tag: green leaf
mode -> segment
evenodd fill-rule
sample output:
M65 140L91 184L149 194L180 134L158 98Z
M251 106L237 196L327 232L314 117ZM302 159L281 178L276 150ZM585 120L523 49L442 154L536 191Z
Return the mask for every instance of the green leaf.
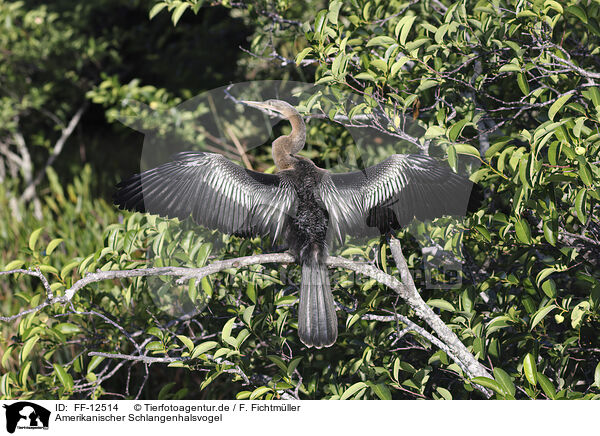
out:
M487 242L491 242L491 236L489 232L485 226L480 225L476 225L474 228L477 232L481 234Z
M553 121L556 114L569 99L570 99L573 94L571 93L562 96L555 101L551 106L548 112L548 115L549 119Z
M533 317L531 323L530 330L533 330L538 323L553 310L559 307L551 303L551 305L545 307L537 311Z
M164 351L164 344L160 341L152 341L148 343L145 348L150 351Z
M452 394L446 389L442 387L437 387L436 390L441 397L445 400L452 400Z
M449 302L445 300L441 299L431 299L427 301L427 305L434 307L453 312L456 311L456 310L453 305Z
M562 6L557 2L553 0L545 0L544 3L544 8L549 7L547 8L551 8L555 10L561 14L563 14L564 11Z
M57 364L53 364L54 370L55 373L61 383L65 388L65 389L70 390L73 388L73 380L71 375L67 373L67 372L61 365Z
M487 377L475 377L470 380L470 381L474 383L476 383L486 388L490 389L499 394L503 396L505 395L505 393L503 389L499 383L494 380Z
M515 392L515 387L513 383L512 379L505 371L498 367L495 367L493 371L495 380L500 384L505 393L514 398Z
M359 80L363 80L376 81L376 78L370 73L366 72L362 72L353 77Z
M511 62L511 63L504 64L501 68L500 66L499 72L519 72L521 71L521 67L517 64L515 64Z
M549 243L554 246L556 245L557 239L557 231L554 224L551 219L550 219L543 221L543 228L544 236L548 243Z
M186 336L182 335L177 335L177 338L185 345L189 352L193 352L192 351L194 348L194 344L192 340Z
M530 17L536 17L537 19L537 15L532 11L528 9L525 9L517 13L517 18Z
M305 48L296 56L295 62L298 66L306 56L313 51L313 48L312 47L309 47Z
M571 324L574 329L578 328L582 322L584 315L590 310L590 305L589 301L584 301L575 306L571 313Z
M57 269L50 265L39 265L38 267L41 272L44 273L49 273L53 274L58 275L58 271Z
M290 361L287 372L288 376L291 376L304 356L298 356Z
M201 355L214 348L218 345L218 342L214 341L208 341L197 345L193 350L190 357L193 359L196 358Z
M271 388L265 386L261 386L253 391L249 399L253 400L260 397L269 392L273 392Z
M557 294L556 287L556 285L553 279L550 278L548 279L542 283L542 289L545 294L550 298L555 298Z
M29 238L29 243L28 245L31 251L35 251L35 249L36 243L39 237L41 232L43 229L43 227L39 227L32 232Z
M549 122L544 123L536 128L533 138L534 142L536 142L543 136L551 132L553 132L567 120L562 120L564 121L557 122L553 122L547 121Z
M559 270L553 267L547 267L549 268L545 268L539 272L536 278L536 285L539 286L542 281L551 274Z
M171 388L175 385L175 382L171 382L164 385L159 392L157 398L159 400L164 400L168 399L169 392Z
M47 247L45 251L46 255L51 255L54 250L63 240L62 238L58 238L51 240Z
M372 391L382 400L391 400L392 396L390 391L388 387L385 383L381 383L377 384L371 384L370 386Z
M524 372L527 379L534 387L537 383L537 372L535 360L532 354L528 353L525 357L523 363Z
M0 380L0 392L6 397L10 397L11 395L11 388L10 390L11 378L10 380L11 373L8 372L2 376Z
M580 19L584 24L588 24L588 18L586 12L580 7L576 5L572 5L572 6L567 7L566 11Z
M181 17L187 8L190 7L190 3L184 2L178 5L175 9L172 14L172 21L174 26L176 26Z
M418 94L418 92L426 90L435 86L439 84L438 80L426 78L422 78L420 83L416 91Z
M57 330L61 333L65 335L80 333L81 331L80 327L74 324L70 323L61 323L57 325L53 327L53 328Z
M320 84L325 84L333 81L336 79L332 76L330 75L326 75L322 77L315 82L315 85Z
M277 365L284 374L287 374L288 368L285 362L279 356L273 355L268 355L267 358Z
M235 322L236 318L235 317L230 319L229 319L224 326L222 330L222 339L229 344L235 346L235 339L233 338L231 334L233 326Z
M149 17L150 21L152 19L169 4L165 3L167 2L162 2L155 4L151 9L149 13Z
M337 25L339 12L344 2L337 0L334 1L329 4L329 11L327 15L328 19L332 24Z
M340 398L340 400L345 400L357 394L367 388L369 386L364 382L357 382L344 391Z
M386 73L388 69L388 65L387 64L384 60L380 59L373 59L370 64L371 66L376 68L384 73Z
M600 361L595 368L594 377L594 386L600 388Z
M575 208L577 217L581 223L585 225L587 220L587 215L585 209L585 203L587 190L585 188L581 188L575 198Z
M584 126L584 123L586 119L586 117L580 117L576 120L574 128L573 129L573 133L576 138L580 138L581 134L581 131Z
M448 136L451 141L455 141L458 136L460 136L460 135L466 124L470 123L467 119L463 119L453 124L453 125L450 129L448 135Z
M317 13L317 14L315 18L314 25L315 34L318 35L322 35L322 31L325 24L326 19L328 12L327 10L322 10Z
M11 357L12 352L15 348L15 344L13 344L9 346L4 350L4 353L1 359L1 364L3 368L8 369L8 362Z
M435 33L434 38L435 42L438 44L443 44L443 39L445 35L448 30L449 26L448 24L444 24L439 27Z
M22 386L26 386L28 376L32 363L31 361L27 361L24 365L21 366L19 373L19 382Z
M594 106L595 107L600 105L600 90L596 86L588 88L587 92L582 90L582 94L586 99L591 100Z
M397 76L398 71L404 66L409 59L409 58L405 56L401 56L400 58L393 63L390 69L390 74L392 77Z
M579 168L578 173L581 179L586 185L591 186L592 186L593 182L593 180L591 172L588 164L583 156L578 156Z
M395 35L399 40L400 44L405 45L407 37L416 18L416 16L404 16L397 24L395 28Z
M10 262L2 269L5 271L7 271L21 268L24 264L25 262L22 260L14 260Z
M473 146L467 144L463 144L457 143L459 144L454 144L455 149L458 154L469 155L473 156L477 158L480 158L480 152Z
M532 153L528 153L523 155L519 161L519 178L522 184L529 187L533 187L533 183L530 177L530 173L528 169L532 158Z
M521 91L524 95L528 95L530 91L529 85L527 80L525 74L521 72L520 71L517 75L517 82L519 87Z
M423 45L429 42L430 42L430 38L420 38L420 39L410 42L408 42L405 46L405 50L412 56L416 56L416 50Z
M388 36L384 35L380 35L373 38L367 43L366 47L369 47L377 45L384 46L388 46L395 43L396 41L392 38Z
M445 130L442 126L433 125L428 128L424 135L424 139L429 139L441 136L445 134Z
M30 353L33 347L37 342L39 339L39 335L35 335L26 340L21 351L20 355L20 359L21 363L24 362Z
M207 242L201 245L197 255L196 256L196 267L204 266L212 249L212 244L209 242Z
M87 368L87 372L88 374L93 372L94 370L105 358L101 356L93 356L90 361Z
M548 397L551 399L555 399L556 395L556 391L553 385L550 381L544 374L538 373L537 376L537 381L539 382L540 386L546 395Z
M67 276L74 268L78 266L80 262L79 260L76 260L69 263L62 268L60 273L60 277L64 280Z
M488 150L486 150L485 155L486 159L491 160L494 156L497 153L506 145L510 143L510 141L508 140L501 140L497 142L496 142L490 146Z
M454 145L450 144L447 148L448 163L455 171L457 167L457 154Z
M528 245L532 243L531 236L531 231L528 222L522 218L518 218L515 223L515 229L518 240L523 243Z
M252 302L256 304L257 300L256 287L255 283L252 281L248 281L246 289L246 295L249 297Z
M500 317L495 317L487 326L486 330L487 334L490 334L496 331L509 326L511 325L511 321L510 317L506 316L498 316Z
M154 336L162 340L164 338L164 334L162 330L157 327L149 327L146 332L149 334Z
M246 308L243 313L242 318L245 323L250 326L252 317L255 307L255 305L251 305Z

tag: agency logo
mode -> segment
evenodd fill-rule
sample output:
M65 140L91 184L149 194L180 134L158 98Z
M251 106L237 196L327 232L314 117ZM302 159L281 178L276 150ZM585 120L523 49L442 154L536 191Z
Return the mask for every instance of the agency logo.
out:
M6 417L6 428L9 433L14 433L16 429L26 429L30 430L35 429L48 429L50 416L51 412L43 407L34 403L25 401L21 401L10 405L4 405Z

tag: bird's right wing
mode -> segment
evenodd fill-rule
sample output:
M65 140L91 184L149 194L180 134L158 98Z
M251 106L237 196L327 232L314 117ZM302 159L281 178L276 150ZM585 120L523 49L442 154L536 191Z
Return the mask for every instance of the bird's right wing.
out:
M431 219L445 215L461 215L465 213L472 185L470 181L453 172L448 166L438 163L435 159L421 155L407 155L397 154L376 165L355 172L339 174L332 173L324 178L320 195L328 210L330 217L330 229L337 240L343 243L344 235L363 236L371 236L379 232L385 232L405 226L415 217L420 220Z
M275 239L281 237L287 217L293 214L296 202L296 193L291 184L277 175L261 173L242 168L218 154L198 152L183 152L175 155L174 160L136 175L118 184L114 199L115 204L127 209L156 214L166 217L185 219L191 215L195 222L209 229L217 229L225 233L246 236L263 236L269 234Z

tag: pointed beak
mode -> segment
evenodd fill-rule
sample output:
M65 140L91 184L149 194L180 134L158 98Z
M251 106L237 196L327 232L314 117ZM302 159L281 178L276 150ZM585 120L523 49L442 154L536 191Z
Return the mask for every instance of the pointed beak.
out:
M242 99L241 103L254 107L271 111L271 112L280 113L279 111L272 106L266 103L257 101L243 101Z
M251 106L261 108L268 108L268 107L265 103L256 101L246 101L242 100L241 103Z

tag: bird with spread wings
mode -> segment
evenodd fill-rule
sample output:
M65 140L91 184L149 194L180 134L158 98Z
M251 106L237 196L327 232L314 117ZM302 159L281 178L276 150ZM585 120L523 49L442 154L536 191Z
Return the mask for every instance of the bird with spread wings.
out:
M415 218L425 220L447 215L463 215L466 211L472 183L454 172L447 166L428 156L411 154L395 154L378 164L355 172L333 173L317 167L312 161L297 154L305 145L306 129L303 119L294 107L280 99L263 102L244 102L248 105L280 113L292 124L292 132L273 141L272 154L278 172L272 175L240 167L219 154L200 152L177 153L171 161L136 175L118 184L114 200L122 208L183 219L190 217L197 223L207 228L242 236L271 236L272 240L283 240L302 267L298 321L299 337L306 346L329 347L336 341L338 332L337 317L325 262L330 242L344 243L346 235L360 236L373 234L373 230L384 233L399 229Z

